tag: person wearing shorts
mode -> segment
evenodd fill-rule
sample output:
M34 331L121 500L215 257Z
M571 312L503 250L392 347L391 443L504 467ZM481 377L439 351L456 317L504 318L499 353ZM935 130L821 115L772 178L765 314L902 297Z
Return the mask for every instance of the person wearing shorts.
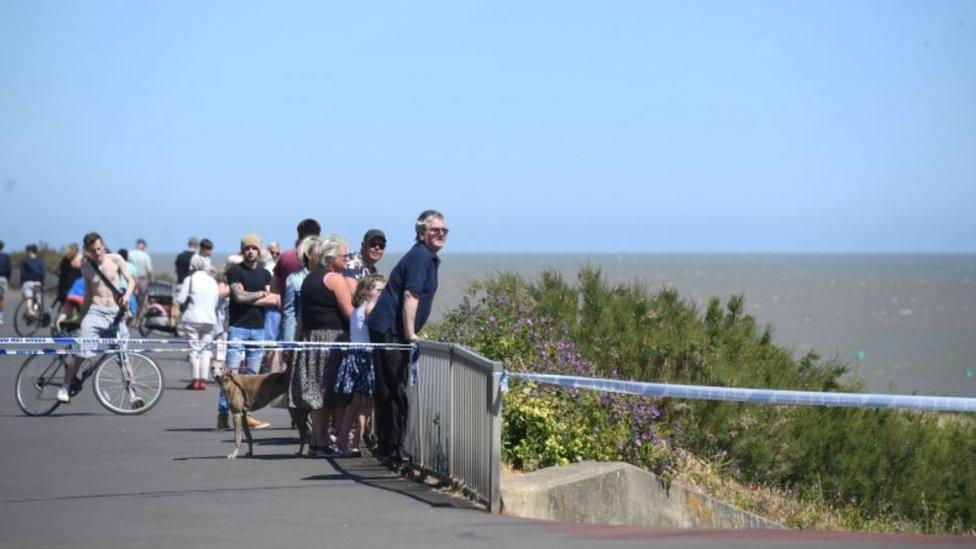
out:
M119 307L106 307L94 304L89 306L81 324L79 338L83 339L94 338L110 338L127 339L129 335L128 329L125 323L119 320ZM78 345L79 352L75 355L82 358L92 358L96 355L92 352L97 345L83 343Z
M45 270L43 262L38 257L38 248L36 244L31 244L26 247L26 256L23 260L21 266L21 290L23 299L31 303L30 312L33 314L37 312L36 308L38 303L38 299L42 290L45 276Z
M151 258L146 250L147 246L146 241L141 238L136 241L135 249L130 251L128 255L128 260L136 267L135 286L135 293L140 311L140 315L144 313L145 300L148 293L149 286L153 278L153 270Z
M85 286L85 297L82 311L84 316L80 328L80 338L128 338L128 332L119 309L129 302L135 282L128 270L122 257L117 254L107 253L102 239L98 233L93 232L85 235L83 241L86 258L82 266L82 275ZM93 344L77 345L78 352L69 362L63 382L57 394L58 401L65 403L70 402L69 390L84 360L93 357ZM111 287L105 281L118 281L120 276L127 280L127 289L121 293L116 284ZM135 401L132 406L139 407Z

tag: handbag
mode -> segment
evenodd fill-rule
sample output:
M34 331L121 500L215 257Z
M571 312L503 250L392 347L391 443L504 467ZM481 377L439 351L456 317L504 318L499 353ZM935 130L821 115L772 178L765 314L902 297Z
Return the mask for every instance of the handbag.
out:
M192 302L192 275L190 278L190 284L188 290L186 302L180 303L179 307L179 311L181 315L184 313Z

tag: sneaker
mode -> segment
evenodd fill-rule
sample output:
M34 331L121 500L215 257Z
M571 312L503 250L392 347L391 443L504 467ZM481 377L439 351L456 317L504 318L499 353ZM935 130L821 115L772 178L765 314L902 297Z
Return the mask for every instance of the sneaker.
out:
M206 382L202 379L196 380L196 384L195 388L196 390L201 391L206 390Z
M83 390L83 385L84 381L76 378L71 384L68 391L69 396L73 396L77 394Z
M248 416L246 420L249 428L254 429L263 429L269 427L270 423L262 421L250 416Z
M197 390L198 386L197 380L193 380L183 389L188 390Z
M57 400L62 403L70 403L70 397L67 388L62 387L58 389L57 396Z
M219 414L217 422L217 429L224 430L229 429L229 420L227 414Z

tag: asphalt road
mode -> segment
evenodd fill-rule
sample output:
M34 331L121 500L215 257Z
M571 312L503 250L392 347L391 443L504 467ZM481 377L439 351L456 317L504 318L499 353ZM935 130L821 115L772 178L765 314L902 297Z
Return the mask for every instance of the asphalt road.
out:
M974 545L974 538L905 537L793 532L729 532L577 525L534 521L490 514L469 503L392 474L370 458L326 459L295 458L297 439L284 410L264 410L257 416L271 422L272 428L256 432L255 458L225 459L232 446L232 433L215 429L216 392L212 386L201 392L183 390L189 372L183 357L157 358L166 375L166 391L159 406L143 416L123 417L109 413L95 401L89 384L72 402L44 418L25 417L16 406L13 383L23 357L0 357L0 547L229 547L278 545L284 547L492 547L638 547L686 548L703 546L727 548L776 547L818 548L835 547L917 547ZM0 328L0 336L14 336L10 318L18 296L8 291L7 323Z

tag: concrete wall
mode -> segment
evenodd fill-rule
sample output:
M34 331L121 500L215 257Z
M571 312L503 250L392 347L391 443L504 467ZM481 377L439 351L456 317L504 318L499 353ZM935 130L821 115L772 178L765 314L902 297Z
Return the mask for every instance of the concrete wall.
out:
M515 516L571 522L625 525L719 529L779 529L781 525L714 499L694 490L673 484L666 490L662 481L654 474L626 463L582 462L562 467L552 467L528 474L504 477L501 486L503 512Z

